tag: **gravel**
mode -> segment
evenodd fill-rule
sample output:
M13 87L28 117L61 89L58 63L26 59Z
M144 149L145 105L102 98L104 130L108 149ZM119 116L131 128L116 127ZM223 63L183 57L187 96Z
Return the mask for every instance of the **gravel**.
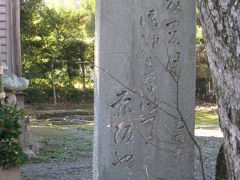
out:
M216 160L218 152L222 143L222 138L216 137L196 137L196 139L198 143L201 147L203 156L204 162L205 175L207 180L214 180L215 178L215 174ZM200 166L198 155L196 148L195 149L195 153L197 157L195 158L194 175L194 179L197 180L201 180L202 178L202 172Z
M27 164L22 167L22 179L25 180L91 180L92 178L92 159L90 156L89 158L85 158L80 161L76 162L66 163L45 163L31 164Z
M47 163L25 164L22 168L22 179L25 180L92 180L92 156L88 157L83 157L80 161L74 162L51 163ZM207 180L214 180L215 174L216 158L220 147L222 143L222 137L213 137L197 136L196 139L202 148L202 151L204 160L205 172ZM201 180L201 170L198 158L198 154L196 149L195 165L194 170L194 180Z

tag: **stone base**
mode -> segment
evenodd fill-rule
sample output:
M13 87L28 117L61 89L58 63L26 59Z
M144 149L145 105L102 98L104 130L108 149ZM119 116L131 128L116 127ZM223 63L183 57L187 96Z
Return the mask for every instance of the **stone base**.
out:
M1 92L3 93L0 93L0 100L5 98L5 92Z
M19 167L15 167L7 170L4 170L0 169L0 180L21 180L21 176L20 165Z
M20 119L19 122L21 126L21 132L22 132L20 136L19 137L18 141L21 146L23 149L27 147L29 147L30 143L29 145L29 133L27 129L29 123L29 119L25 118L24 119Z

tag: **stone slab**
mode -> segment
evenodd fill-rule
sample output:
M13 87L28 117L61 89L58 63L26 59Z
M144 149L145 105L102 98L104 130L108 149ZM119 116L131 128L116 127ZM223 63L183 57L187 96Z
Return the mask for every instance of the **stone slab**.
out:
M21 174L20 167L14 167L16 168L12 168L7 170L2 170L1 168L0 173L0 180L21 180Z
M194 147L189 134L194 135L195 80L196 69L195 64L195 2L191 0L166 0L162 1L156 0L97 0L96 29L95 102L95 122L93 176L93 180L156 180L160 179L167 180L193 180Z

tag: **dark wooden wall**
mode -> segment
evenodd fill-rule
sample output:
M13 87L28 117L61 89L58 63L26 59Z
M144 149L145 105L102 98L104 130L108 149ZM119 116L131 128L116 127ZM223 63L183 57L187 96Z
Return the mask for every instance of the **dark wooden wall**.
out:
M2 59L7 65L9 69L8 71L15 74L20 75L22 74L21 59L20 38L20 25L19 0L0 0L0 41L1 47Z

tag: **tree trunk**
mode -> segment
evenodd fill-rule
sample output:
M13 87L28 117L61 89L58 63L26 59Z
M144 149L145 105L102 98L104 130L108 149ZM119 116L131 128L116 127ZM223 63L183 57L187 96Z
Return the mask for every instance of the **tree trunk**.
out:
M229 180L240 180L240 0L200 0L199 5L202 26L204 30L206 47L211 71L213 78L216 96L218 104L219 110L220 125L224 135L224 149L227 166L227 176Z
M55 72L54 65L54 60L52 60L51 65L51 77L52 83L53 97L53 101L54 105L58 105L57 104L56 89L55 78L54 70Z
M86 80L85 75L85 62L82 60L81 59L80 65L82 73L82 76L83 90L82 103L85 103L85 95L86 91L85 93L86 89L86 85L85 78Z

